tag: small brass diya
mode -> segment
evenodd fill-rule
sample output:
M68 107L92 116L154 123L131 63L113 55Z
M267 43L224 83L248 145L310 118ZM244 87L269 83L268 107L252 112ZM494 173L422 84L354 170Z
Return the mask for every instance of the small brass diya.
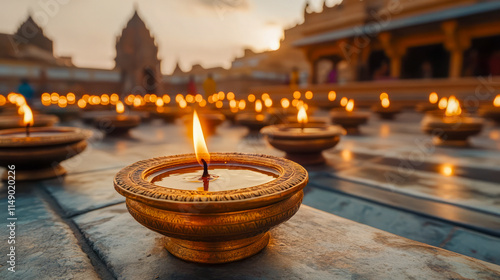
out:
M0 118L0 130L5 129L20 128L25 127L23 120L23 115L15 115L5 116L1 115ZM34 117L34 122L33 127L49 127L54 125L59 122L59 118L55 115L35 114Z
M345 130L338 126L329 125L322 123L309 123L305 108L300 108L298 115L298 123L273 125L264 127L261 131L270 145L279 150L286 152L286 158L303 165L308 165L323 164L325 160L322 154L323 151L335 147L340 140L341 136L346 134Z
M42 111L46 114L54 115L58 117L60 120L64 122L79 119L81 112L79 108L77 107L70 106L66 107L60 107L52 105L53 106L47 107Z
M200 114L200 118L201 124L204 129L205 135L209 136L215 134L218 126L222 124L225 120L225 116L217 111L206 111L201 113ZM182 117L182 118L188 130L188 135L192 135L192 128L193 119L192 115L186 115Z
M386 120L392 120L396 117L395 116L401 113L401 107L395 105L391 105L390 102L389 98L382 98L381 103L376 105L372 107L372 111L377 114L378 114L381 119Z
M94 126L108 135L119 135L128 134L129 130L136 127L140 125L141 121L141 117L138 115L129 115L123 114L125 110L124 104L119 100L116 105L116 110L117 114L99 117L95 119L93 124Z
M495 98L492 105L484 106L481 107L478 112L481 117L494 121L496 125L500 125L500 94L495 97Z
M354 106L354 102L351 98L347 104L345 110L339 109L341 110L333 109L330 113L332 123L342 126L346 131L347 135L354 135L360 133L359 126L367 123L369 118L369 113L359 112L353 112Z
M430 111L434 111L439 109L438 102L439 97L438 97L437 93L433 92L429 94L429 102L423 102L419 103L415 106L415 110L418 112L424 113Z
M5 167L9 165L16 165L16 180L22 181L31 180L37 180L51 178L65 174L66 170L60 165L61 162L70 158L82 152L87 146L87 139L92 136L92 132L84 129L69 127L34 127L29 129L31 133L27 137L25 129L8 129L0 131L0 166ZM5 172L2 177L3 181L7 179L7 173Z
M157 107L154 113L153 114L157 117L161 119L165 122L168 123L172 123L174 122L176 118L180 117L182 115L178 107Z
M467 140L470 137L480 133L484 125L484 123L482 119L462 115L461 109L458 100L452 96L449 100L444 116L439 117L431 115L426 115L422 121L422 127L423 131L435 137L435 143L439 145L448 146L468 146L469 144Z
M496 125L500 125L500 107L490 106L484 106L480 108L478 112L481 117L492 120Z
M187 261L212 264L232 262L252 256L267 246L270 237L269 230L292 217L299 209L303 196L303 189L308 181L307 171L300 165L289 160L265 155L233 153L208 153L196 113L193 122L195 154L176 155L140 161L119 171L114 180L114 185L117 192L126 197L126 205L131 215L144 226L165 236L165 247L172 255Z

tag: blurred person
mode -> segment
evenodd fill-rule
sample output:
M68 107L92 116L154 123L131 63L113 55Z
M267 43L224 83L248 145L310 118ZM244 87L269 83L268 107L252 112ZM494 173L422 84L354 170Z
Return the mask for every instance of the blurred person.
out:
M421 66L422 76L425 79L430 79L433 77L433 73L432 64L427 60L423 62Z
M215 93L217 89L216 83L211 73L209 73L202 86L205 93L205 98L208 99L208 95L209 96Z
M194 75L190 75L189 77L189 81L187 87L188 94L197 94L196 84L195 83L195 79Z
M373 79L376 80L384 80L389 79L389 66L387 62L388 61L383 61L380 66L380 67L375 70L373 75Z
M32 87L27 79L21 79L20 85L18 87L18 93L22 94L25 98L28 103L30 103L34 96L34 91Z

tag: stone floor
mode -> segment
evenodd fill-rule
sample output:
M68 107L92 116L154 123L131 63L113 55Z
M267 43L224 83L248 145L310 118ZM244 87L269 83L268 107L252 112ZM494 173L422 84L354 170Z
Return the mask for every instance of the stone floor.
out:
M345 136L337 147L324 153L328 164L324 166L308 167L310 182L305 191L304 205L293 219L274 230L271 243L263 252L247 260L226 265L214 266L197 265L181 261L168 254L161 245L161 236L139 225L128 213L124 205L124 198L115 192L112 185L113 176L123 167L142 159L166 155L194 152L182 123L166 124L156 121L140 126L126 139L103 138L98 132L84 153L63 163L68 172L65 177L39 182L18 184L16 202L18 220L17 273L8 273L6 262L0 262L0 279L197 279L438 279L462 278L475 279L500 279L500 156L500 128L489 125L481 135L472 139L472 147L459 149L438 147L431 144L430 138L419 131L420 114L406 112L393 122L381 122L374 117L362 130L362 136ZM218 133L207 140L210 151L261 153L282 156L282 152L273 149L262 138L246 135L246 129L225 123L218 129ZM2 237L1 252L7 252L7 228L2 226L0 232ZM0 209L7 209L4 184L0 196Z

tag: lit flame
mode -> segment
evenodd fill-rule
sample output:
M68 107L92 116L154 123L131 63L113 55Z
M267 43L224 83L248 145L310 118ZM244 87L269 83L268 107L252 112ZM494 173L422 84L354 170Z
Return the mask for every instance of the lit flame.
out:
M308 118L305 107L303 106L302 106L299 111L297 117L298 122L302 124L304 124L308 122Z
M442 110L446 108L448 103L448 101L446 97L444 97L440 99L438 104L438 108Z
M257 100L256 102L255 100L255 111L258 113L262 112L262 102L261 100Z
M382 92L380 95L380 100L388 99L389 96L388 95L386 92Z
M446 165L441 166L441 174L443 174L445 176L452 176L454 174L454 170L453 166L449 164L444 164Z
M286 98L282 98L281 100L281 104L282 108L286 109L289 108L290 104L290 101Z
M347 97L342 97L340 101L340 105L343 107L345 107L347 105L348 101Z
M336 92L334 91L330 91L328 95L329 102L330 101L334 101L336 98Z
M493 105L496 107L500 107L500 94L496 96L493 102Z
M23 121L25 126L29 125L32 126L34 125L33 115L31 110L29 106L25 104L21 107L23 107L23 111L24 115Z
M461 113L462 112L459 101L453 96L451 96L448 101L447 104L445 115L448 116L459 116Z
M194 111L193 118L193 136L194 148L197 160L200 165L203 165L202 160L202 159L206 161L207 164L210 163L210 155L207 148L203 133L198 115L196 111Z
M345 109L346 107L346 111L348 112L352 112L354 108L354 101L355 100L351 99L347 102Z
M383 100L382 98L381 104L383 108L388 108L390 105L390 100L388 98L384 98Z
M430 92L429 98L429 102L432 104L436 104L438 101L438 96L436 92L432 92L431 94Z
M125 108L123 103L120 101L119 100L116 104L116 111L119 115L120 114L124 113Z

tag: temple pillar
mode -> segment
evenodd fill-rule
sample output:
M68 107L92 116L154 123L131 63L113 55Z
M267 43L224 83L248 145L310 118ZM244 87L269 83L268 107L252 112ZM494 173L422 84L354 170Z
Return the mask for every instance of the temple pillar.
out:
M464 51L470 47L470 39L465 37L461 36L458 30L458 24L456 20L452 20L441 23L441 27L445 35L445 38L443 43L445 47L450 53L449 78L457 78L461 76L463 67L463 61Z
M382 45L385 53L390 59L390 76L393 78L399 78L401 75L402 62L402 58L407 50L397 44L397 43L393 38L391 33L387 32L383 32L379 34L378 38Z

